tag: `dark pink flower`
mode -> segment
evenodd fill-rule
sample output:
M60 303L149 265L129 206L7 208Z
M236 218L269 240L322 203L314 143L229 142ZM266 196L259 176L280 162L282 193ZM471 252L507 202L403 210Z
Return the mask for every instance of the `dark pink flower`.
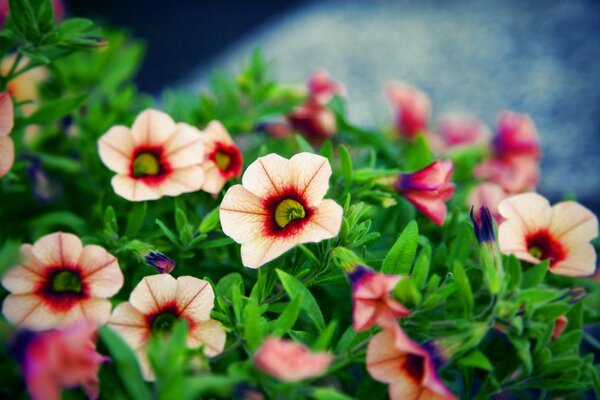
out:
M456 148L481 144L485 142L488 135L486 126L477 118L469 115L451 114L442 117L438 122L437 127L437 134L431 134L427 136L431 147L438 154L443 154Z
M297 107L286 117L293 128L309 139L317 142L321 142L334 136L337 130L336 116L331 110L321 103L313 100L311 100Z
M413 139L417 134L426 132L428 128L428 121L430 114L430 102L427 96L417 88L402 82L394 82L387 85L387 95L390 102L395 113L395 126L397 131L403 136L409 139Z
M541 155L540 145L537 130L531 118L526 114L521 114L508 111L502 111L498 117L497 126L497 132L493 144L495 155L504 158L518 156L527 156L535 159L539 159Z
M474 173L475 177L490 182L498 183L508 194L514 194L526 191L535 190L540 178L540 172L538 160L525 156L516 156L507 158L493 157L480 163L475 169Z
M332 79L329 74L325 69L320 68L316 70L309 76L307 84L311 100L321 104L325 104L331 100L334 95L345 95L346 91L345 87L340 83Z

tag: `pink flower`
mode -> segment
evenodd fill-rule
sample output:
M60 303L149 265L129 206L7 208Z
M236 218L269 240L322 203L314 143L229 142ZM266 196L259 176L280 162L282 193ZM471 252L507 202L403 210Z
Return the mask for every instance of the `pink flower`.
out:
M148 380L154 379L150 366L146 358L146 349L150 336L169 333L177 320L185 319L188 323L187 347L192 348L203 346L204 354L211 357L221 353L225 345L226 335L221 325L218 321L210 319L210 314L214 304L214 292L209 282L190 276L181 276L176 279L169 274L162 274L144 277L138 284L131 293L129 301L118 305L114 310L108 324L118 332L137 354L144 376Z
M202 167L205 175L204 183L201 189L216 196L220 192L226 182L237 177L241 174L243 164L241 153L222 124L217 121L211 121L202 133L202 142L204 143L205 157Z
M396 324L396 319L400 317L406 317L410 315L410 311L390 294L402 276L387 275L375 272L368 268L363 266L359 266L349 274L353 290L354 330L358 332L368 329L376 324L382 327Z
M320 142L328 139L335 135L337 128L336 117L334 113L323 104L313 100L311 100L297 107L287 116L287 118L292 127L309 139Z
M266 373L282 381L291 382L297 382L309 378L320 376L326 371L333 360L332 354L325 352L312 352L304 346L290 340L279 339L274 337L267 337L255 354L255 360L257 367Z
M192 126L182 123L177 124L165 113L150 109L139 114L131 129L124 126L114 126L98 140L98 144L100 157L105 165L117 174L111 182L116 194L130 201L156 200L163 196L176 196L180 194L199 190L204 185L204 174L202 166L204 155L204 148L200 131Z
M332 79L329 74L325 69L320 68L316 70L309 76L307 84L311 100L323 105L330 101L335 94L341 95L345 95L346 91L344 86L340 83Z
M568 323L568 319L567 317L563 315L564 316L559 316L554 322L553 332L551 338L553 340L555 340L559 338L566 328L566 327Z
M411 340L397 324L391 329L387 329L373 336L368 345L366 358L367 370L375 380L389 384L389 396L391 400L446 399L456 399L443 383L437 374L437 369L441 363L437 349L431 344L420 346Z
M10 170L14 162L14 144L12 140L9 136L13 128L13 104L11 96L6 92L0 93L0 177L5 176Z
M535 190L540 178L539 162L534 158L522 156L514 156L516 157L505 158L493 157L480 163L476 168L474 172L475 177L487 181L499 184L506 192L513 194L529 190Z
M551 207L548 201L543 197L535 193L526 193L511 197L501 202L498 208L500 215L506 220L500 224L498 237L500 249L505 254L514 254L522 260L532 263L538 263L544 260L550 260L549 271L560 275L575 276L593 275L595 269L596 255L594 248L589 242L598 236L598 221L596 216L586 208L573 201L562 202Z
M502 111L498 117L497 126L497 135L494 141L494 151L497 156L504 158L518 156L526 156L535 159L539 159L541 154L539 139L537 130L531 118L526 114L520 114L508 111Z
M387 95L389 100L396 115L395 126L397 131L402 135L408 139L413 139L417 134L426 132L428 128L428 121L430 114L431 105L427 96L417 88L402 82L394 82L387 85Z
M437 154L443 154L456 148L481 144L485 142L488 135L488 131L484 124L477 118L469 115L451 114L443 117L438 121L437 128L437 135L429 135L430 144Z
M20 358L29 394L33 400L60 400L62 388L72 388L82 385L89 399L97 399L99 392L99 383L98 374L101 364L109 359L95 352L95 336L96 324L84 321L60 330L47 331L33 336L25 346L24 351Z
M259 158L248 167L242 178L242 185L233 185L226 193L220 206L220 219L223 232L241 245L241 257L244 265L251 268L257 268L279 256L300 243L317 242L337 236L341 227L342 209L335 201L323 198L328 189L331 172L331 166L326 158L310 153L300 153L288 160L276 154L271 154Z
M80 239L72 234L58 232L42 237L32 245L26 244L20 248L24 258L21 264L7 271L2 279L2 284L11 294L4 300L2 311L5 317L14 324L36 330L43 330L67 325L85 319L92 319L98 323L106 322L110 314L111 304L108 298L117 293L123 284L123 276L116 258L97 245L90 245L83 247Z
M416 172L400 174L395 184L395 189L436 224L442 225L445 219L447 213L446 202L452 197L454 190L454 185L450 181L453 171L453 165L451 161L439 161L439 160Z
M477 210L478 210L482 207L487 207L497 223L502 222L498 211L498 206L503 199L507 198L507 194L501 186L497 184L489 182L485 182L475 186L469 195L467 205Z

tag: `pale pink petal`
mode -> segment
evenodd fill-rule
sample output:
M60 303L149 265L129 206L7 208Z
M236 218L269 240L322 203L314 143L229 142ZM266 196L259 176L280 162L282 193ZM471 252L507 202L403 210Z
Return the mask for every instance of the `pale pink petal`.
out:
M596 268L596 253L594 247L589 243L580 243L575 247L569 247L567 250L567 255L565 259L557 263L550 268L549 271L559 275L572 276L585 276L592 275Z
M367 348L366 363L369 374L375 379L381 382L388 383L394 382L398 375L402 374L402 360L406 357L406 353L396 349L394 336L388 331L382 331L371 338Z
M257 236L255 239L242 243L241 248L241 256L243 265L247 267L255 269L276 258L283 254L292 248L297 244L297 240L293 237L289 238L267 237L263 236Z
M110 301L106 299L96 298L92 297L81 301L64 315L60 323L60 326L66 326L75 322L85 320L90 320L95 322L98 324L103 324L108 321L111 311L111 305Z
M177 280L169 274L158 274L144 277L131 293L129 302L143 314L149 314L159 309L170 301L175 299L177 291Z
M204 172L200 164L180 168L173 171L170 174L164 181L157 185L155 190L167 196L177 196L183 193L193 192L201 189L204 181Z
M200 321L189 333L187 341L187 346L191 348L195 348L203 345L205 354L210 357L213 357L223 352L226 340L226 334L223 328L219 322L214 320Z
M5 176L10 170L14 162L14 144L11 138L6 136L0 136L0 177Z
M526 242L526 233L522 225L518 221L516 222L511 220L509 221L505 221L501 223L498 229L498 242L501 252L507 254L514 254L521 259L533 263L537 263L541 261L534 257L529 253Z
M210 313L214 305L214 293L212 287L209 282L190 276L180 276L177 280L176 302L179 308L179 312L181 316L186 316L195 321L200 320L204 321L210 319Z
M543 228L547 227L550 222L552 214L552 209L548 201L543 197L536 193L525 193L519 195L513 196L506 199L499 204L498 209L501 216L506 219L511 221L511 223L517 223L522 226L523 232L528 233Z
M498 211L498 206L500 202L507 198L507 194L501 186L495 183L486 182L476 186L470 193L467 204L469 208L472 207L476 210L478 210L483 206L487 207L496 220L497 221L501 220Z
M117 293L123 285L124 278L116 258L110 254L102 247L95 245L89 245L84 247L78 263L82 270L83 279L86 281L90 288L90 294L95 297L107 298Z
M0 137L4 137L8 135L12 131L13 127L14 119L14 112L12 98L8 92L0 93ZM2 154L0 150L0 159L3 159Z
M204 158L204 147L201 132L196 128L184 123L179 123L164 145L165 151L165 158L171 168L176 169L183 167L187 167L195 164L200 165Z
M354 326L354 330L358 332L365 330L374 325L376 320L377 312L377 308L374 304L375 301L371 300L363 300L357 299L354 303L353 320Z
M343 210L341 206L331 199L325 199L316 208L314 213L303 228L298 237L297 243L317 242L335 237L338 235L341 225Z
M129 128L122 126L114 126L98 140L98 145L99 155L106 167L115 172L125 174L129 173L131 166L133 153L135 146L133 137Z
M242 178L242 185L249 191L260 198L266 198L270 195L281 193L279 192L294 183L295 176L290 161L276 154L273 153L268 155L261 157L248 166Z
M40 296L32 294L19 294L7 296L3 303L2 311L6 319L13 324L35 330L43 330L55 327L59 324L63 316L62 314L53 313L44 306L42 298Z
M116 194L130 201L142 201L159 199L161 195L155 188L148 185L138 179L134 179L126 175L117 175L112 178L111 183Z
M132 349L136 350L145 345L149 334L150 334L150 328L143 314L140 312L128 302L125 302L118 305L113 311L108 323L115 331L119 333Z
M433 398L428 396L423 396L424 388L418 384L415 380L408 377L399 377L397 380L390 384L389 389L389 400L433 400Z
M447 214L447 207L440 195L434 192L422 190L410 190L402 192L402 196L406 198L409 201L419 210L429 218L436 224L441 226L444 222Z
M12 293L17 294L30 293L37 289L44 280L44 277L35 271L22 266L16 266L7 271L2 278L2 286Z
M204 182L202 186L202 190L206 192L210 193L214 195L218 194L222 189L227 181L223 176L219 169L213 161L206 161L202 164L202 168L204 172Z
M232 144L234 143L229 134L221 122L214 120L209 123L203 131L202 137L205 144L217 142L217 141L226 144Z
M311 205L318 205L325 195L329 187L329 180L332 172L331 167L327 158L315 154L304 152L293 156L290 160L291 167L296 176L296 187L299 192L307 201Z
M33 244L33 254L43 263L47 266L65 266L76 267L77 263L82 251L82 244L80 239L76 236L70 233L56 232L42 237Z
M268 215L261 202L261 199L254 194L245 189L242 185L234 185L228 189L220 205L220 219L223 232L234 240L239 243L244 243L261 236L265 228L266 219Z
M173 133L176 127L176 124L170 116L164 112L153 109L147 109L137 116L131 129L132 136L136 145L162 145Z
M558 203L552 207L552 216L548 228L554 237L558 239L562 242L571 243L581 243L590 241L598 236L598 220L595 214L578 203L571 201Z

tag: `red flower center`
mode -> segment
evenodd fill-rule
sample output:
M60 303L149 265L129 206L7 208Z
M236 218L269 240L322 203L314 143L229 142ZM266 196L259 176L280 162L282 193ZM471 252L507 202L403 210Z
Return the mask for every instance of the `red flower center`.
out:
M425 360L422 356L415 354L408 354L405 359L404 368L407 372L409 376L419 383L423 381L422 380L424 375Z
M132 161L130 168L130 176L135 179L144 181L146 184L151 185L160 183L168 176L171 171L171 168L164 155L164 149L160 146L140 146L135 149L131 157Z
M565 259L567 252L565 248L559 241L555 239L549 231L544 228L533 233L528 234L526 237L526 243L529 253L534 257L541 260L549 260L551 268L557 263Z
M215 163L219 169L221 175L227 179L230 179L240 174L242 166L242 155L238 148L234 145L228 145L218 141L215 145L215 150L209 155L209 159Z
M58 267L49 268L45 279L36 293L42 297L47 306L56 312L65 312L69 310L80 301L88 297L88 288L86 283L82 279L81 273L79 269L75 267L58 266Z
M315 210L308 204L302 195L298 192L296 188L289 187L268 198L263 201L263 205L269 216L265 222L265 234L272 236L286 237L296 235L310 219Z

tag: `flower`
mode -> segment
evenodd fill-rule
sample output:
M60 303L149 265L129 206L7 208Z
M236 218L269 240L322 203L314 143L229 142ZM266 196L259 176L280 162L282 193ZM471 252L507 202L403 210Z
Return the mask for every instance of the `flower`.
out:
M592 275L595 269L596 256L594 247L588 242L598 236L598 221L596 216L589 210L578 203L571 201L562 202L551 207L548 201L537 193L526 193L511 197L501 202L499 206L499 212L506 220L500 224L498 238L500 249L505 254L515 254L519 259L533 263L538 263L544 260L550 260L549 271L560 275L579 276Z
M507 193L514 194L529 190L535 190L540 178L540 170L538 161L530 157L520 156L505 158L493 157L484 161L476 166L474 173L476 178L495 183L501 186Z
M486 139L488 130L482 122L477 118L469 115L455 114L450 114L442 117L438 122L437 127L437 135L429 135L430 143L437 153L445 153L450 150L461 147L482 144Z
M321 104L325 104L331 100L335 94L342 95L345 95L346 91L345 87L340 83L332 79L327 71L322 68L317 69L309 76L307 84L309 91L310 98L314 101Z
M367 370L375 380L389 384L389 396L391 400L444 399L456 399L439 378L437 371L442 361L437 349L430 342L420 346L411 340L397 324L391 329L387 329L373 336L368 345L366 357Z
M47 79L48 73L45 67L38 66L22 73L10 80L7 85L7 90L17 103L32 101L35 103L39 98L39 93L38 86ZM7 76L17 59L17 54L13 53L3 58L1 64L2 75ZM26 116L31 114L36 108L36 104L22 104L19 108ZM28 57L22 57L16 68L22 68L31 62Z
M454 185L450 181L453 171L453 165L451 161L439 161L439 160L418 171L411 173L404 173L399 175L394 185L396 191L409 201L435 223L439 225L443 225L447 212L445 202L452 197L454 190Z
M13 104L12 99L9 93L5 92L0 93L0 177L5 176L10 170L14 162L14 144L12 140L9 136L13 128Z
M185 319L188 323L187 347L192 348L203 346L204 354L211 357L221 353L225 345L226 335L220 323L209 318L214 304L214 293L212 287L207 281L189 276L181 276L176 279L168 274L161 274L144 277L132 291L128 302L121 303L114 310L108 324L117 331L134 350L142 367L142 371L146 380L154 380L153 374L145 354L150 336L169 333L177 320Z
M337 131L337 126L335 114L323 104L312 100L295 108L287 117L289 122L293 128L301 133L307 138L318 142L326 140L334 136Z
M566 327L568 323L568 319L566 316L562 315L555 319L554 324L553 331L551 337L552 340L555 340L559 338L566 328Z
M236 146L229 134L221 123L217 121L211 121L202 133L202 141L204 145L205 153L205 157L202 166L205 176L202 190L215 195L219 193L227 181L239 176L242 169L242 155L240 151Z
M426 132L428 128L428 121L430 114L430 101L424 93L415 87L402 82L394 82L387 85L387 95L393 109L396 114L395 127L398 132L408 139L413 139L417 134Z
M163 196L176 196L180 194L199 190L204 185L204 175L202 164L204 153L203 139L199 130L184 123L175 124L171 117L158 110L148 109L137 116L131 129L124 126L114 126L98 140L100 158L107 167L116 173L111 182L116 194L130 201L156 200Z
M5 317L13 324L35 330L41 330L64 326L83 319L92 319L98 323L103 323L109 319L111 304L108 299L119 291L123 284L123 275L119 267L117 259L100 246L94 245L82 246L81 240L73 234L57 232L42 237L32 245L28 244L21 246L21 252L24 258L21 264L9 270L2 279L2 284L11 294L4 300L2 311Z
M99 385L98 373L102 363L108 361L108 358L101 355L95 351L95 339L96 325L88 321L82 321L59 330L53 330L35 334L30 331L21 331L16 338L17 350L17 357L23 370L27 387L32 400L60 400L62 388L72 388L82 385L89 399L98 399Z
M342 209L335 201L323 198L328 189L331 166L326 158L309 153L300 153L288 160L276 154L271 154L259 158L248 167L242 178L242 185L233 185L226 193L220 207L220 219L223 232L241 245L241 257L244 265L251 268L257 268L284 253L299 243L316 242L334 237L339 233L342 216Z
M332 354L325 352L312 352L304 346L291 340L286 340L273 337L267 337L255 354L255 360L257 367L266 373L282 381L291 382L297 382L309 378L320 376L325 372L333 360Z
M535 159L539 159L541 154L539 139L536 127L529 115L516 113L508 111L504 111L499 114L496 129L497 133L493 143L494 152L498 156L504 158L518 156L527 156Z
M474 213L474 207L471 207L470 216L471 220L473 224L475 234L479 244L490 242L495 242L496 239L494 231L493 222L492 216L490 211L487 207L483 206L479 208L477 213Z
M171 273L174 269L176 265L175 262L165 255L157 251L150 251L143 256L144 262L148 265L154 267L158 273Z
M485 182L478 185L470 192L467 203L476 209L480 209L482 207L486 207L490 212L494 219L499 223L501 219L498 213L498 206L501 201L508 197L503 188L498 184L490 182Z
M396 319L400 317L406 317L410 315L410 311L393 297L389 294L403 277L398 275L387 275L375 272L367 267L359 266L349 273L349 278L352 284L353 294L353 310L354 330L358 332L368 329L376 324L383 327L396 324Z

